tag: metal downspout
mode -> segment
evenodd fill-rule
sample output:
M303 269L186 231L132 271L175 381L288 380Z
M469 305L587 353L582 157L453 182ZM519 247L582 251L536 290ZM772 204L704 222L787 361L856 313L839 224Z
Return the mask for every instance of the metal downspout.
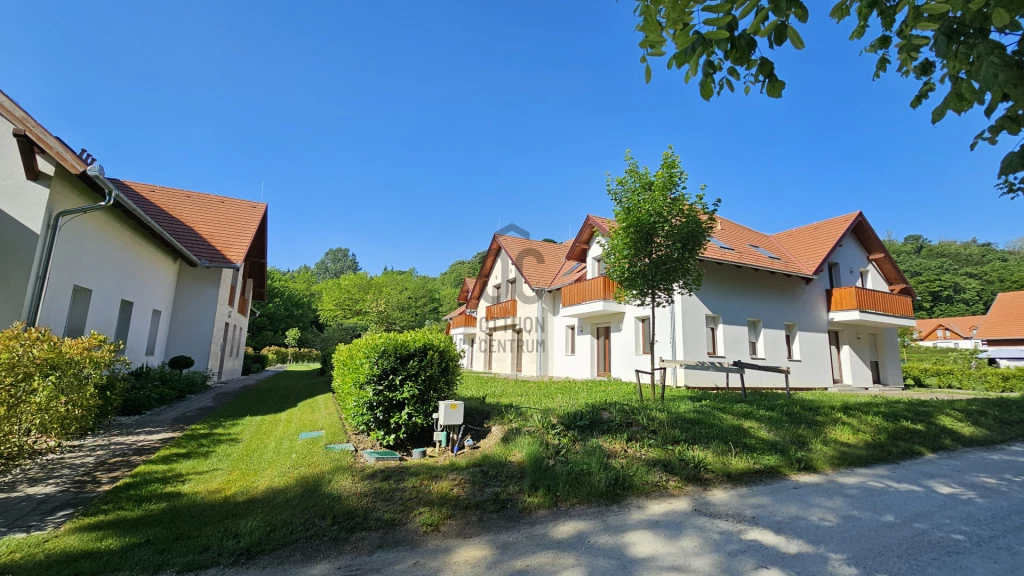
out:
M106 193L105 201L95 204L66 209L58 212L53 216L42 259L40 263L40 271L36 281L33 297L27 320L27 326L36 327L38 319L48 282L54 249L57 238L62 222L65 217L87 213L107 208L112 204L118 192L103 176L104 172L102 166L98 164L87 167L87 174L102 185Z
M670 351L672 360L677 360L676 335L676 326L675 303L676 297L679 295L675 295L670 303L669 312L670 310ZM677 374L677 367L673 365L672 372L672 383L673 387L678 387Z
M548 293L546 289L538 289L538 309L539 313L537 319L537 338L536 342L537 348L537 376L544 376L543 352L546 345L546 334L542 334L542 330L546 331L544 313L544 296Z

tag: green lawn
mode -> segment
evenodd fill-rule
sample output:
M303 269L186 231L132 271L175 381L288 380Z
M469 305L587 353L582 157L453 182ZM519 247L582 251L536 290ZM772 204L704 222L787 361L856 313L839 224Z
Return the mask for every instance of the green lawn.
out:
M56 533L0 540L0 574L154 573L165 570L186 570L240 562L297 542L331 540L344 547L344 537L359 531L411 524L430 530L451 518L509 509L530 511L555 505L613 501L644 493L897 460L941 450L998 443L1024 437L1024 400L1021 396L943 401L824 393L796 393L790 400L776 392L753 392L745 402L735 393L668 390L665 405L637 404L631 385L613 381L518 381L467 373L459 392L467 402L467 418L501 426L502 438L485 441L488 447L445 462L430 460L374 467L354 464L351 454L324 451L323 444L345 440L326 378L316 378L314 370L294 369L260 383L173 442ZM297 442L299 432L324 429L325 437Z

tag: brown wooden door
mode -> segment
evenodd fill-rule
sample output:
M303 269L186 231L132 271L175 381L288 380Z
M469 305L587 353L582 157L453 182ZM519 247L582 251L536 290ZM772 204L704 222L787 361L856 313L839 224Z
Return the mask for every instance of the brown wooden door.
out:
M611 346L610 341L611 330L610 326L599 326L596 331L597 343L597 364L596 371L598 376L610 376L610 371Z

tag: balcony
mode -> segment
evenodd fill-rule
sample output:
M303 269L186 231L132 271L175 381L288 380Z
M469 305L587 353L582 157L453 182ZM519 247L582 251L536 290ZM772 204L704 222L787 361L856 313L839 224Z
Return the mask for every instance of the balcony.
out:
M562 315L578 318L620 313L625 313L627 307L614 301L614 294L617 286L608 276L598 276L591 279L571 284L563 287L561 292L562 304Z
M463 313L453 318L449 321L449 333L464 334L471 334L476 332L477 322L477 318L468 314Z
M885 327L912 327L916 325L913 312L913 299L908 296L858 287L841 287L826 291L828 311L828 320L832 322L859 325Z
M238 313L244 317L248 317L249 307L249 302L247 298L243 295L239 295L238 301L238 305L237 309Z
M517 314L517 302L515 299L511 299L486 307L486 320L490 321L508 318L515 318Z

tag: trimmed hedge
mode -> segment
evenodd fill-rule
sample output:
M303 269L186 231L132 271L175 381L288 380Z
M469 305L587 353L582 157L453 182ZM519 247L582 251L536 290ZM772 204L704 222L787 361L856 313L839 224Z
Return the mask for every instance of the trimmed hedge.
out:
M119 414L124 415L136 415L203 391L209 388L211 373L204 371L190 371L180 372L171 368L164 362L156 367L142 366L130 371L131 381L125 388Z
M247 348L244 354L243 360L242 373L243 376L260 372L266 368L269 361L268 355L255 353L249 348Z
M947 364L933 364L917 362L910 362L902 366L905 384L922 387L926 386L947 389L958 389L997 392L1024 392L1024 369L993 368L975 363L974 368L953 363Z
M195 365L195 360L186 355L178 355L169 359L167 363L168 367L179 372L190 369Z
M59 337L46 328L25 328L24 324L18 323L0 333L0 462L13 462L62 440L73 438L92 430L98 423L115 414L123 392L128 361L117 354L121 346L94 332L87 336L74 339Z
M409 442L432 426L431 414L436 411L438 401L453 397L461 378L460 355L450 337L440 333L420 330L411 332L372 334L364 336L347 345L339 345L334 356L333 388L340 407L348 423L356 430L368 435L385 446L393 446Z
M261 354L268 356L268 363L265 367L291 363L316 363L321 361L321 354L319 350L304 348L284 348L276 346L269 346L261 350Z

